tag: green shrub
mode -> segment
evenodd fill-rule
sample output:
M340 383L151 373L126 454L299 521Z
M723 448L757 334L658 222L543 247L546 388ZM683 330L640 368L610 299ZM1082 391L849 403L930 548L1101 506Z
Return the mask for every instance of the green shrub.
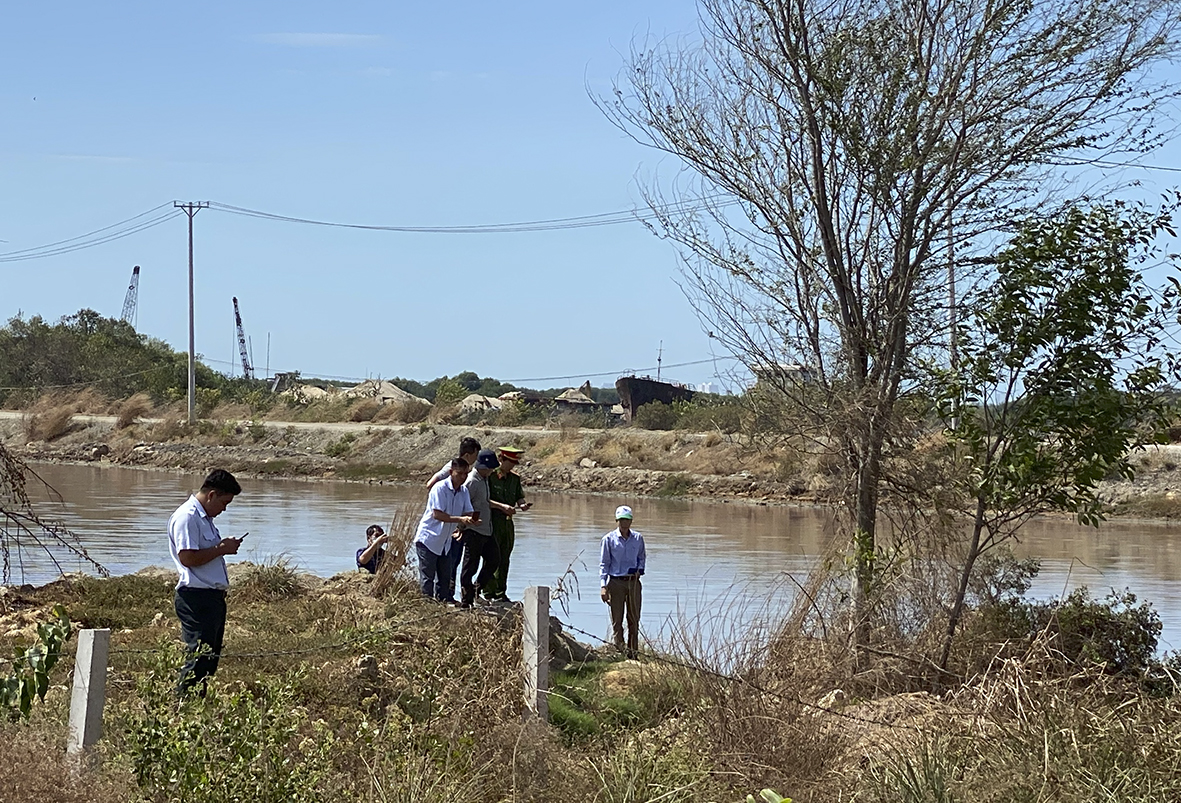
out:
M694 481L689 475L681 473L668 475L665 479L662 485L656 492L658 496L667 497L683 496L689 494L692 490L694 486Z
M339 440L328 445L324 451L325 455L335 458L346 456L351 451L352 445L357 439L356 433L344 433Z
M268 433L268 429L266 425L258 421L252 421L247 428L248 433L252 441L256 443L260 442L266 438Z
M1159 613L1152 608L1151 603L1138 603L1135 595L1126 590L1120 592L1112 591L1101 601L1092 598L1085 587L1072 592L1066 599L1034 604L1031 609L1034 626L1053 635L1056 648L1075 664L1104 664L1111 673L1138 676L1152 665L1162 626Z
M730 434L740 431L742 427L741 409L737 397L698 397L691 401L675 401L671 407L676 415L675 429L703 432L720 432Z
M995 645L1006 641L1018 644L1028 644L1039 638L1046 638L1055 655L1065 663L1067 672L1083 667L1101 665L1107 673L1141 679L1157 671L1160 666L1155 654L1162 626L1159 613L1148 602L1138 602L1137 597L1128 591L1110 593L1101 600L1093 598L1086 587L1078 589L1063 599L1027 601L1018 596L1028 587L1026 577L1018 576L1008 581L1016 584L1012 589L985 593L979 603L975 620L964 634L966 639L978 639Z
M650 430L672 430L677 423L678 416L674 408L670 405L659 402L651 402L638 408L633 417L633 425Z
M214 388L198 387L195 392L195 404L198 416L203 418L209 416L218 406L221 402L222 398L222 392L218 389Z
M220 803L224 801L251 801L255 803L311 803L325 799L321 786L330 775L336 742L334 732L320 722L309 722L296 697L304 670L300 668L283 677L262 675L248 687L230 691L213 682L205 699L189 697L178 705L173 695L181 655L175 645L165 644L152 671L140 676L137 685L138 704L124 713L125 750L139 786L155 800L182 800L188 803Z
M246 393L243 400L246 405L250 408L252 415L256 416L265 414L273 408L277 397L267 389L257 388Z
M49 685L49 673L61 656L63 647L71 632L71 623L63 607L59 604L53 608L54 621L37 624L37 642L26 649L17 649L10 674L0 677L0 710L6 710L13 719L21 717L29 719L33 698L44 701Z

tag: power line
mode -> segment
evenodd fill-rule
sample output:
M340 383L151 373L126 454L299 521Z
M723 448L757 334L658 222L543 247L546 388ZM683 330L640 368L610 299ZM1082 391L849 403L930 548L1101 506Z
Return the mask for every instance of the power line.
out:
M181 214L179 210L162 211L168 204L163 204L127 219L78 236L32 248L0 253L0 263L9 263L56 256L81 250L121 239L157 226Z
M671 204L663 207L659 212L651 210L645 212L622 210L613 212L571 217L495 224L476 224L449 226L428 226L382 225L329 221L284 215L212 202L211 209L237 215L268 220L319 226L405 233L450 234L490 234L535 232L576 229L612 225L650 220L661 214L689 211L709 202L722 201L722 206L738 202L720 193L699 199Z
M384 225L322 220L281 214L211 201L209 209L250 218L325 227L401 233L448 234L496 234L558 231L652 221L663 215L689 212L711 204L723 207L738 205L739 200L725 193L716 193L698 198L664 205L654 210L623 210L579 216L504 223L437 226ZM182 210L178 208L162 212L174 202L167 202L127 219L75 237L31 248L0 253L0 264L56 256L100 245L130 236L162 224L179 215ZM1094 166L1112 168L1131 168L1181 174L1181 167L1063 156L1045 164L1059 166Z
M632 373L648 372L656 370L657 366L593 373L581 373L572 375L498 380L507 383L515 383L549 381L553 381L584 378L594 378L613 375L617 376ZM725 356L659 366L663 369L692 366L711 363L723 360L737 360L737 357L729 356Z
M1061 161L1048 162L1048 164L1062 166L1072 165L1079 166L1095 165L1104 167L1123 168L1133 168L1156 171L1181 173L1181 167L1161 165L1153 165L1134 162L1119 162L1101 159L1086 159L1070 157L1060 157Z

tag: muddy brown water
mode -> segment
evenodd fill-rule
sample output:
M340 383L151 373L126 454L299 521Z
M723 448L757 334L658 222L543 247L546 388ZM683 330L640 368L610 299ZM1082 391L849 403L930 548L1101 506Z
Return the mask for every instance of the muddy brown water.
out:
M728 641L784 609L833 534L830 514L820 509L531 492L534 509L518 517L516 547L512 555L509 596L519 600L526 585L555 585L566 574L568 613L555 603L553 612L567 622L600 638L609 635L606 608L598 599L598 542L610 528L616 504L632 503L648 549L648 570L644 579L643 628L649 639L667 639L676 623L691 623L690 631L707 644ZM217 521L223 536L251 532L238 558L260 562L282 556L304 570L323 576L353 570L355 550L362 545L367 524L388 523L396 510L406 508L420 514L426 493L418 486L250 479L244 482L245 491ZM1161 649L1181 648L1181 528L1160 523L1116 521L1097 530L1047 518L1027 525L1018 552L1042 559L1042 569L1030 596L1049 597L1086 584L1097 594L1126 587L1160 611L1164 624ZM149 566L170 566L166 534L166 519L200 481L198 476L106 466L38 465L35 469L62 497L56 501L36 489L41 513L60 520L81 537L93 557L118 575ZM56 576L50 561L32 549L12 556L11 583L42 583ZM86 568L71 560L62 565L68 571Z

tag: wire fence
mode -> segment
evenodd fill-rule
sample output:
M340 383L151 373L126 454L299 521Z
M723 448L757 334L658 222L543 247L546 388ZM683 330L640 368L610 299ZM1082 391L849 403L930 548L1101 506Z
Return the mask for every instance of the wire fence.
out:
M699 663L690 662L650 649L641 648L638 653L644 661L668 666L719 680L729 684L741 685L778 701L864 725L922 733L925 729L909 724L860 715L807 700L797 694L784 693L768 687L740 674L722 672ZM399 629L433 621L439 621L456 613L450 608L441 607L425 615L411 619L393 621L383 628L371 630L329 643L291 649L241 652L224 651L216 655L220 660L277 658L329 653L344 653L348 647L365 642L397 635ZM614 642L553 616L563 630L590 639L593 647L615 648ZM169 652L165 647L148 648L111 648L108 655L155 655ZM492 613L501 621L514 614L514 608L498 609L482 606L476 611L484 615ZM57 653L41 653L43 657L73 655L69 650ZM0 666L13 663L12 659L0 659Z

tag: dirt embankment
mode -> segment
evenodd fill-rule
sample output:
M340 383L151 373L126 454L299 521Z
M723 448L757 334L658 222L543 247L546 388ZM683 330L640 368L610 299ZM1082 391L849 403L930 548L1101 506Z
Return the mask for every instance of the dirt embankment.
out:
M142 420L120 429L112 416L76 415L50 439L37 439L22 413L0 412L0 442L33 461L91 462L202 473L212 467L223 467L242 475L379 482L415 482L423 480L454 455L461 437L472 436L488 447L515 446L527 450L521 473L527 486L541 490L809 504L834 503L839 478L824 470L824 461L806 461L791 453L770 451L743 441L740 437L715 433L664 432L627 428L605 430L471 427L437 424L375 425L360 423L315 423L203 421L191 428L169 420ZM1157 447L1135 455L1136 479L1105 482L1103 492L1114 514L1156 518L1181 518L1181 445Z

